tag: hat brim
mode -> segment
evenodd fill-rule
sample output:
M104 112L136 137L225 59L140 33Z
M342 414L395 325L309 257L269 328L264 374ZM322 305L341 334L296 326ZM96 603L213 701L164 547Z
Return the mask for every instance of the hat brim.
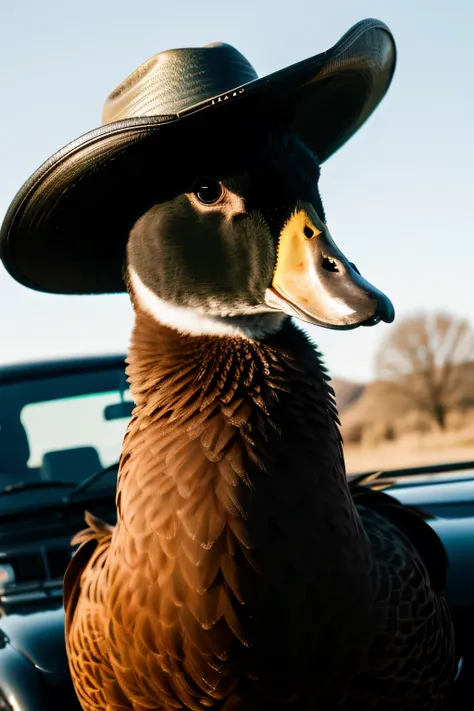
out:
M19 191L6 214L0 233L0 255L7 270L15 280L32 289L51 293L70 294L116 293L124 291L123 268L128 234L136 219L166 192L168 175L179 170L194 146L199 146L201 135L238 128L229 142L229 158L240 150L235 144L256 132L256 126L268 127L277 122L286 121L322 162L335 153L366 121L387 92L395 69L396 51L393 37L385 24L376 20L366 20L357 24L327 51L173 115L130 119L102 126L73 141L56 153L35 172Z

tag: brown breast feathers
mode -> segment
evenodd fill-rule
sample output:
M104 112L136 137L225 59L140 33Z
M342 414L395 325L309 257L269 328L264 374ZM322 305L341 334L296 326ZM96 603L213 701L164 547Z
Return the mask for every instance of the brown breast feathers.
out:
M92 659L72 661L76 674L90 677L95 699L111 669L130 704L126 708L177 707L223 706L221 701L244 698L261 707L266 704L322 696L339 679L335 696L341 695L361 664L373 635L371 591L365 546L361 543L357 516L346 484L334 404L319 359L304 337L291 325L264 345L239 338L183 337L139 312L127 369L137 407L124 441L117 493L118 521L103 565L92 559L82 576L82 588L75 613L69 615L68 638L72 650L96 640ZM124 708L122 692L114 693L118 701L109 708ZM86 615L88 630L78 621Z

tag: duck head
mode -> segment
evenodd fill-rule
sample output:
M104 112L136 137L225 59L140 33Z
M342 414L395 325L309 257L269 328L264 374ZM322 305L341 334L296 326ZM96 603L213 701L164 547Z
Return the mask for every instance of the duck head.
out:
M394 321L394 309L389 299L361 275L356 267L336 245L326 225L324 211L318 187L320 170L316 157L292 133L276 132L266 136L230 168L220 168L218 159L192 164L192 172L179 189L177 183L166 199L150 207L132 229L128 244L128 279L132 300L162 323L192 334L219 333L259 338L278 330L286 316L293 316L308 323L331 329L346 329Z

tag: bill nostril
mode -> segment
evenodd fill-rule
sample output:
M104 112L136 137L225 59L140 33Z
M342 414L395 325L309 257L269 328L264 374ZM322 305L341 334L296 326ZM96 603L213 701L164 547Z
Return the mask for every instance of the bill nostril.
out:
M376 325L381 322L382 318L383 317L377 314L371 317L361 324L362 326L366 326L368 327Z
M332 259L326 256L324 256L322 262L322 268L327 271L330 272L338 272L339 270L338 266L335 260Z

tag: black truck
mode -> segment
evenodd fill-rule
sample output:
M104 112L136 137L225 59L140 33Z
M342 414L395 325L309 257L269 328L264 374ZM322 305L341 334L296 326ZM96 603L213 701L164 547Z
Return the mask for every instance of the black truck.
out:
M111 523L115 521L115 492L117 469L122 440L133 406L124 371L124 355L117 355L53 361L0 367L0 711L18 711L81 710L69 674L64 641L64 614L62 604L62 581L65 569L74 551L70 543L72 536L84 526L85 509ZM454 711L473 710L474 703L474 461L398 471L387 472L386 476L395 482L390 492L403 502L421 506L436 516L433 522L447 549L450 563L446 593L455 620L458 650L461 656L452 707Z

